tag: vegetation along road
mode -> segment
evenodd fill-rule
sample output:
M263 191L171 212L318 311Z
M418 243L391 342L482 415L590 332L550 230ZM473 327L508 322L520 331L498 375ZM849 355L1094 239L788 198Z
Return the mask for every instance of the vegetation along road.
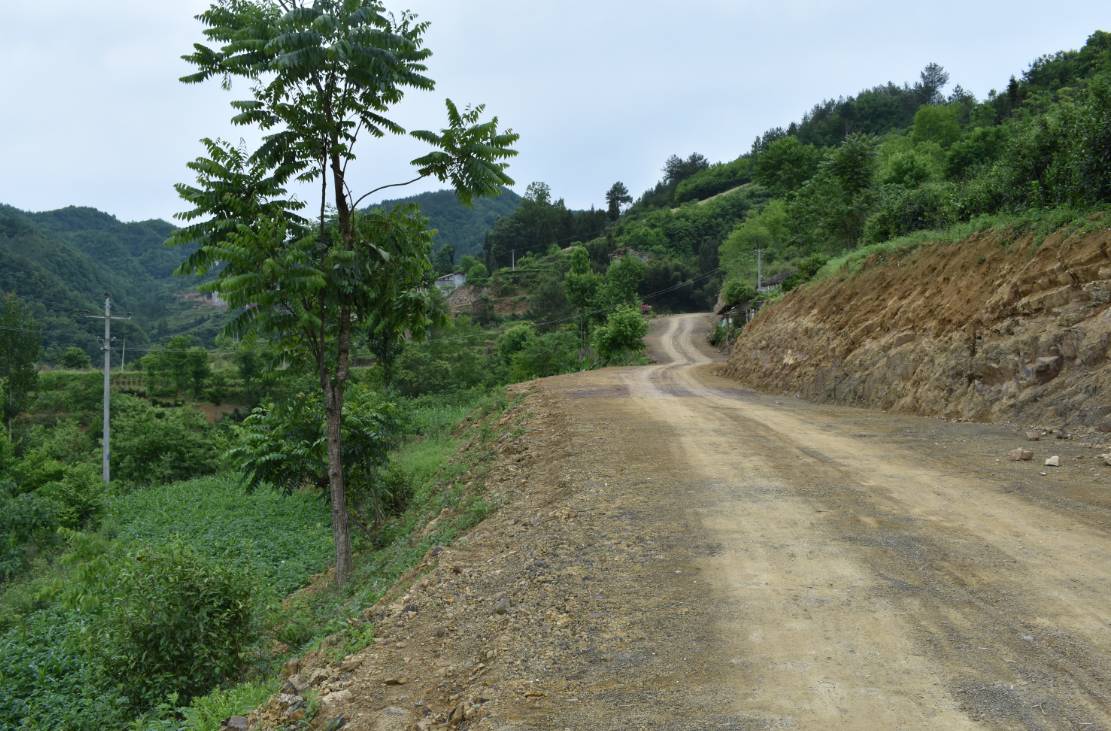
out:
M688 315L656 320L649 340L658 364L566 375L540 381L529 399L535 415L528 458L516 457L525 490L440 560L440 567L394 607L403 619L379 624L380 640L345 699L355 728L385 705L404 707L417 697L431 703L438 690L383 686L379 673L395 672L401 661L432 669L449 710L456 700L476 697L476 728L1111 728L1111 498L1095 452L1071 441L1048 439L1029 446L1061 456L1060 469L1005 459L1018 437L1003 427L901 416L759 395L716 375L715 356L705 347L706 315ZM398 609L405 602L421 609L416 615Z

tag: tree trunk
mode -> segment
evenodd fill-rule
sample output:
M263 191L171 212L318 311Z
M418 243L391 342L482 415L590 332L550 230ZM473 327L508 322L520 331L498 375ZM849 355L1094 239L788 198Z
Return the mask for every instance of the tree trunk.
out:
M352 555L342 458L342 445L341 436L343 396L342 387L335 384L326 384L325 391L326 429L328 461L328 470L332 528L336 557L336 583L342 585L350 578L352 567Z
M329 378L323 355L325 345L321 345L320 375L326 400L328 466L332 524L336 555L336 583L342 585L349 579L352 571L352 555L342 458L342 420L345 389L349 373L349 360L351 345L351 316L350 303L341 299L338 314L338 327L334 378ZM331 146L330 160L338 221L344 248L350 251L355 248L355 236L353 214L346 199L343 169L334 139ZM330 120L330 107L327 111Z

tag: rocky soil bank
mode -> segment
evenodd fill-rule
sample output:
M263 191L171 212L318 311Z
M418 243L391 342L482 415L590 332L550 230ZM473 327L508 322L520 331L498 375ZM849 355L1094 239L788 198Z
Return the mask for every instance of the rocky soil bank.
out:
M1004 421L1111 432L1111 229L1100 219L1096 231L1088 220L1084 234L1062 230L1044 239L1012 230L989 230L959 242L926 245L907 251L876 254L856 272L845 272L789 293L783 300L764 309L735 341L725 373L757 388L799 395L804 398L970 420Z

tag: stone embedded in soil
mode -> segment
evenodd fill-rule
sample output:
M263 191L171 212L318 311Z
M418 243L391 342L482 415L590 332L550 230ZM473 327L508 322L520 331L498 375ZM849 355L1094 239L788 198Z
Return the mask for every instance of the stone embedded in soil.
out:
M390 677L383 681L385 685L393 686L397 686L406 684L407 680L405 678L397 677Z
M1111 466L1111 453L1105 453L1100 456L1105 465Z
M284 684L282 689L284 693L291 695L301 695L305 690L309 688L311 684L309 680L298 673L290 676Z
M410 728L408 720L410 714L405 709L395 706L391 706L383 709L377 713L370 727L374 731L405 731Z
M1056 455L1046 458L1044 464L1045 466L1058 467L1060 463L1060 458Z
M339 668L341 672L351 672L358 668L362 663L362 659L357 657L349 657L340 664Z
M247 718L243 716L233 716L222 722L221 731L247 731L249 728L249 722Z
M1028 461L1033 459L1033 452L1030 450L1022 448L1016 448L1008 453L1008 458L1012 461Z
M1025 436L1028 441L1039 441L1041 437L1041 432L1034 430L1029 430L1025 432Z
M494 605L494 611L496 614L503 615L508 613L510 606L508 598L503 596L497 599Z

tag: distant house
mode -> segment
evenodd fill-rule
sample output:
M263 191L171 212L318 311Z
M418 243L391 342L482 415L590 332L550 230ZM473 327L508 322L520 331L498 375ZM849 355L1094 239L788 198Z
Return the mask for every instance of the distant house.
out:
M466 275L462 272L455 272L440 277L435 280L435 284L443 293L449 293L458 288L466 284Z
M758 291L762 293L776 291L780 289L785 281L794 273L788 270L779 273L763 279Z

